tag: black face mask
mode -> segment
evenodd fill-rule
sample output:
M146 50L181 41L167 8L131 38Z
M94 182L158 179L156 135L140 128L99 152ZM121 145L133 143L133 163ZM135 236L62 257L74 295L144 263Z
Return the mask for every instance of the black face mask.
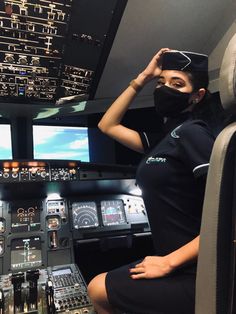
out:
M174 89L167 86L162 86L160 87L155 89L154 94L154 102L156 110L159 115L163 117L175 117L190 105L189 100L191 94L189 93L180 92L180 91Z

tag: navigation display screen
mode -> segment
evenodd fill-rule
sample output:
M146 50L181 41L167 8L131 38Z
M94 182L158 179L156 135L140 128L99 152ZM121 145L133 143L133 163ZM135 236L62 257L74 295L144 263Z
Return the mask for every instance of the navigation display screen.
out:
M24 206L17 207L13 206L11 213L11 231L14 232L19 232L36 231L40 230L40 210L38 206L36 205L32 206L26 205L22 205Z
M94 202L74 202L72 205L73 225L75 229L87 228L92 227L96 227L99 225L98 220L97 210L96 203Z
M102 218L104 226L117 225L126 223L126 219L125 214L124 205L122 200L103 200L105 201L101 201L101 206Z
M40 237L29 237L31 238L27 238L13 239L11 242L11 269L22 269L30 267L37 267L42 265L41 241Z

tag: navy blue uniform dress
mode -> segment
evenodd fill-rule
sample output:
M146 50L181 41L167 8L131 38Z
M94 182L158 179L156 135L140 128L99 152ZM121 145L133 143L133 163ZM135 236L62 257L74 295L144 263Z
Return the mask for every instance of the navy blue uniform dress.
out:
M143 197L149 218L156 256L164 256L172 252L189 242L199 235L206 177L210 157L215 137L204 121L189 119L181 124L176 126L156 144L152 142L151 138L145 133L140 134L146 153L137 170L136 180L143 193ZM106 280L106 288L109 301L113 306L127 313L142 314L194 314L195 281L196 273L196 262L180 267L167 276L161 278L132 280L128 271L137 261L132 264L123 266L107 273Z

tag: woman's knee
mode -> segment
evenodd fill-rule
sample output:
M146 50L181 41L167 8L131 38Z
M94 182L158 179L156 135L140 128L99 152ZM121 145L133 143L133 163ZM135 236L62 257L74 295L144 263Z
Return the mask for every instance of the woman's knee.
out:
M107 301L107 296L105 284L106 273L102 273L93 278L88 285L88 293L90 298L94 301Z

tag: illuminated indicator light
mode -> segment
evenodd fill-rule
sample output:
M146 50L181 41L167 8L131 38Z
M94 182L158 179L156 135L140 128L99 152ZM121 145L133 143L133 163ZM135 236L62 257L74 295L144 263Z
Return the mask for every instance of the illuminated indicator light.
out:
M10 163L8 162L4 162L3 165L4 168L9 168L10 167Z
M18 95L20 96L24 96L25 94L25 88L23 87L19 87L18 90Z
M68 163L69 167L76 167L76 163L74 162L70 162Z
M18 168L19 167L19 163L17 162L12 162L12 168Z

